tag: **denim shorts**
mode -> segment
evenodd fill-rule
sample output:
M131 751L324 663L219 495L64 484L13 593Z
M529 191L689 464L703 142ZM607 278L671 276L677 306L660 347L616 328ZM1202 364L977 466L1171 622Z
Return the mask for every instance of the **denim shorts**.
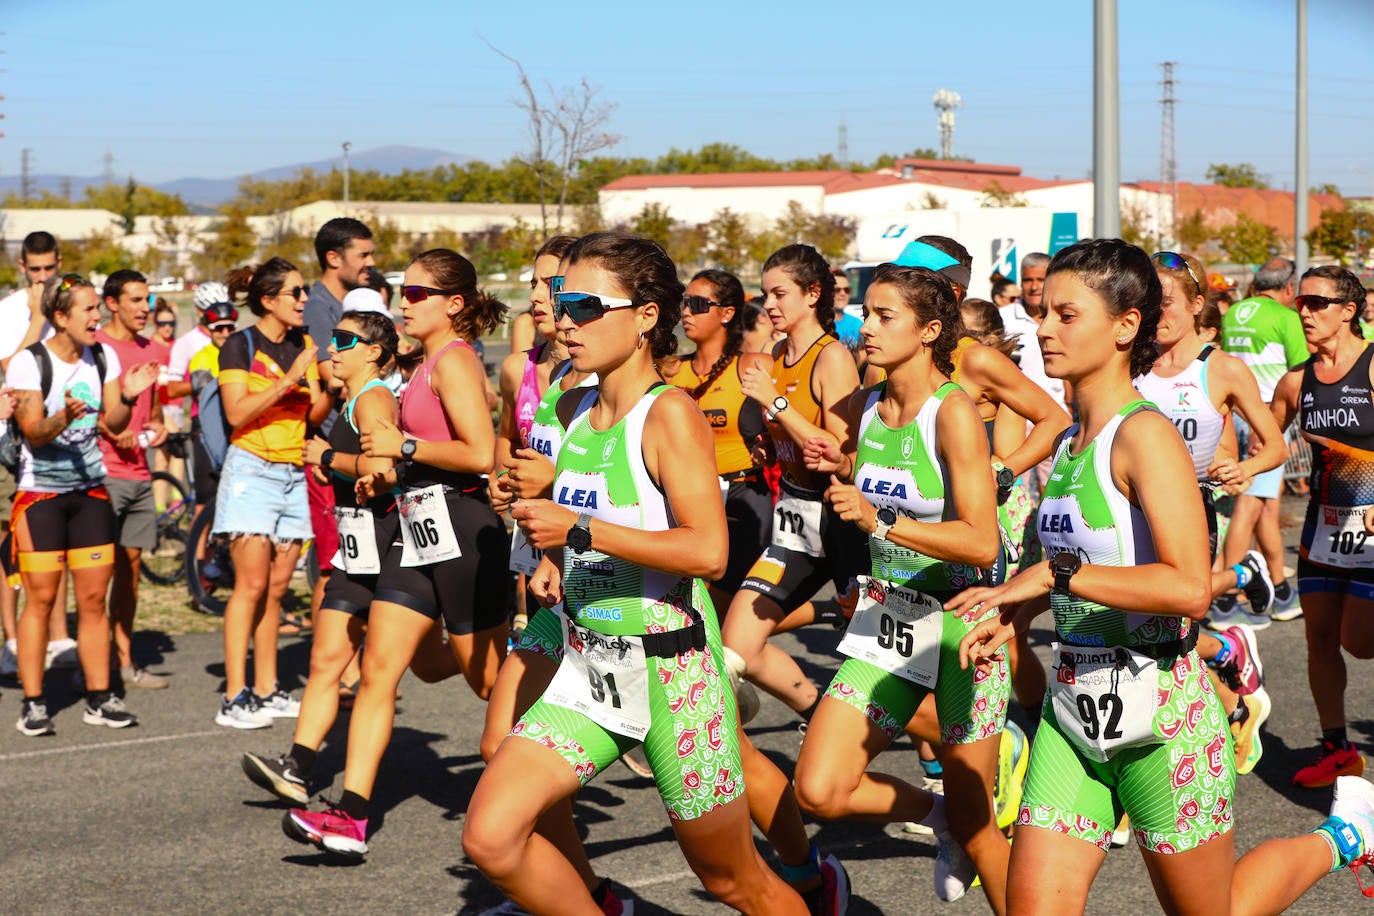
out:
M267 461L235 445L231 445L222 468L216 500L213 532L217 534L261 534L279 541L303 541L312 538L305 474L301 466Z
M1279 497L1284 478L1285 466L1281 466L1253 476L1249 487L1244 495L1262 499L1274 499ZM1250 432L1250 428L1243 418L1233 413L1240 456L1244 458L1248 451Z

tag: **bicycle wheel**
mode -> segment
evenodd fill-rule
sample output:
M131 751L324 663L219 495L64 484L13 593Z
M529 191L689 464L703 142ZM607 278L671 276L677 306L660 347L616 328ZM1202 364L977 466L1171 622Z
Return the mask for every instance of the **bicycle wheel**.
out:
M186 492L184 484L177 478L164 472L157 472L153 474L153 481L161 481L167 486L172 497L167 507L158 514L156 524L157 542L153 551L144 551L141 560L141 575L151 583L161 585L173 585L186 574L186 539L194 512L194 507Z
M189 592L200 612L222 617L234 584L234 574L228 537L213 534L214 505L207 505L192 525L185 539L185 554L187 558L187 582ZM195 549L203 536L205 542L202 553Z

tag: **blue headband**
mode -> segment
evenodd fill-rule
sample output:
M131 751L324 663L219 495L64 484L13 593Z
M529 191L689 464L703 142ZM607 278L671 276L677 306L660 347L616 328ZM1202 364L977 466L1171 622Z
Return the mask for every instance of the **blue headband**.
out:
M908 267L921 267L936 271L959 263L957 259L927 243L919 241L913 241L906 246L894 262L897 266Z

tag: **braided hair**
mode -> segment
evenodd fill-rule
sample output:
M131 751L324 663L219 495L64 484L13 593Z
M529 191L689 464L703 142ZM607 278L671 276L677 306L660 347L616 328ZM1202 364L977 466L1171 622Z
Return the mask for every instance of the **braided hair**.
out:
M735 275L721 269L707 269L699 272L693 277L691 282L702 280L710 284L713 290L715 301L723 308L733 308L733 314L726 326L726 341L722 352L703 380L688 392L694 400L699 400L742 350L746 331L744 291L741 282Z

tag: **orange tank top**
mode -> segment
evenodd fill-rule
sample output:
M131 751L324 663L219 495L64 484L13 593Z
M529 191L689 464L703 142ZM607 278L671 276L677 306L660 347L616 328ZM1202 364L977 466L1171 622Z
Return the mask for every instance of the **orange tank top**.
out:
M713 431L718 475L727 475L753 467L749 445L745 440L740 427L741 414L747 407L747 399L742 393L739 375L739 356L736 355L700 397L698 403L709 422ZM706 379L697 374L692 366L692 359L683 359L677 374L668 382L690 393Z
M775 356L771 375L775 388L790 402L788 408L815 425L821 426L821 407L815 399L812 384L815 363L823 349L829 344L837 342L836 338L823 333L797 362L789 367L783 358L787 348L784 342ZM823 488L824 475L818 475L806 468L802 456L802 446L792 440L779 422L768 421L767 428L784 481L802 489L815 491Z

